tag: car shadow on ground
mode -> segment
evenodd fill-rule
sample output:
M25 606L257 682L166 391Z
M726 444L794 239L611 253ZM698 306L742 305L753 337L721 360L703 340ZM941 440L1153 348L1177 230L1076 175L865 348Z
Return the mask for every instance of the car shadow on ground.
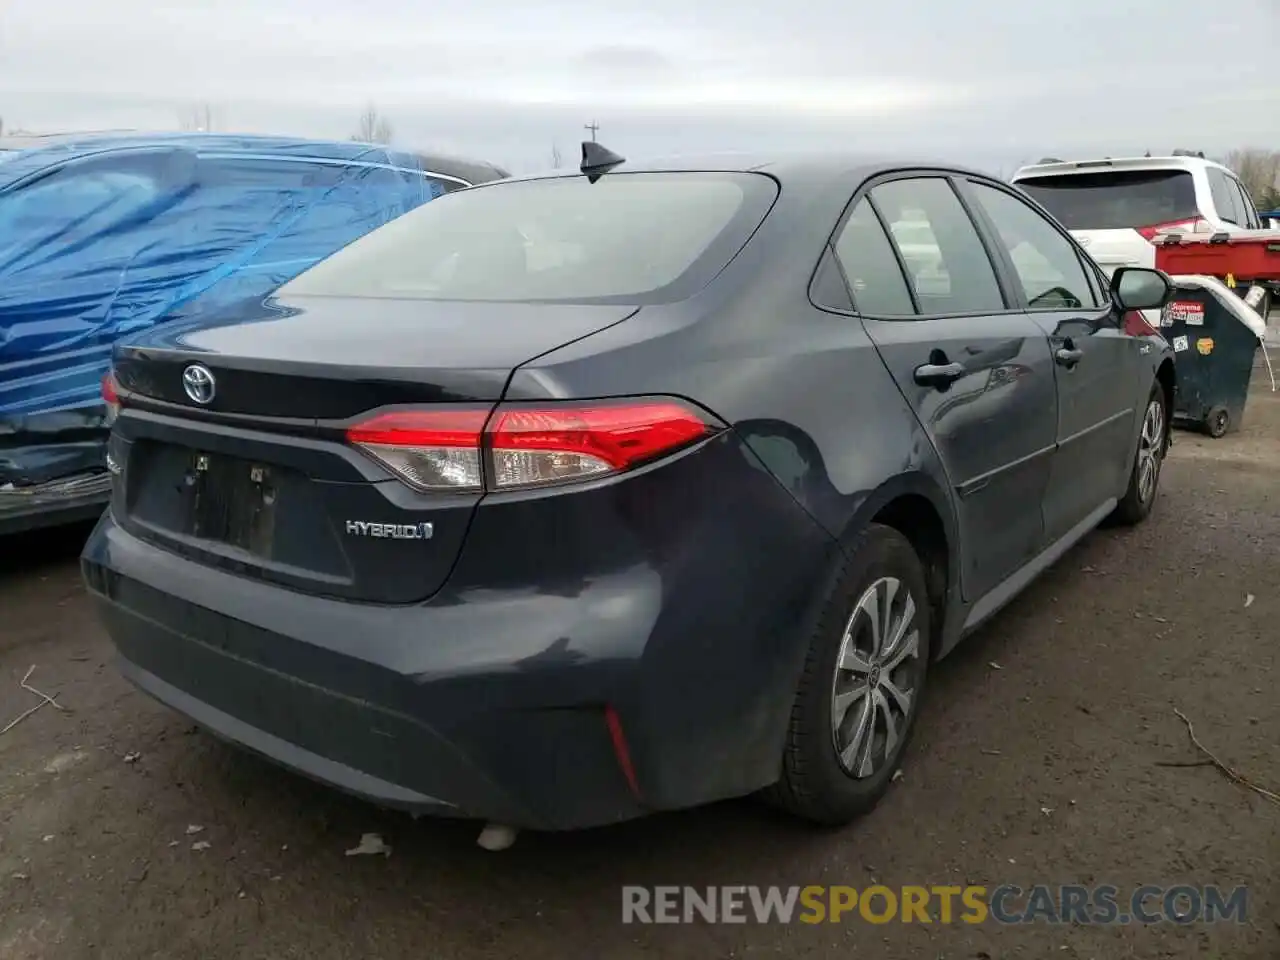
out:
M39 574L43 569L64 568L68 561L74 561L79 555L94 526L94 522L88 522L28 531L0 537L0 578L7 577L17 574Z

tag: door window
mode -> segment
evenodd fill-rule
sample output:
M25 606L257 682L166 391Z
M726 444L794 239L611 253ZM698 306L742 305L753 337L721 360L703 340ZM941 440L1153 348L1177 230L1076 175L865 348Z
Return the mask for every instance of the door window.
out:
M916 312L910 291L895 252L870 202L865 198L857 203L836 241L836 253L850 286L855 309L864 316L877 317L913 316Z
M888 229L906 271L921 315L1003 312L1006 308L993 266L972 222L948 180L938 177L920 177L887 182L873 188L869 194Z
M1075 247L1051 222L1025 202L1012 194L988 185L969 181L975 197L996 228L1000 239L1009 254L1029 307L1043 309L1068 309L1099 306L1099 300Z

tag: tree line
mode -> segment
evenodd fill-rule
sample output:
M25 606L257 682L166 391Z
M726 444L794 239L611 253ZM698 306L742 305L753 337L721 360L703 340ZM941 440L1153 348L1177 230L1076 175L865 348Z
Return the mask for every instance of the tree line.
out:
M1244 148L1230 151L1220 162L1235 172L1260 211L1280 210L1280 152L1256 148Z

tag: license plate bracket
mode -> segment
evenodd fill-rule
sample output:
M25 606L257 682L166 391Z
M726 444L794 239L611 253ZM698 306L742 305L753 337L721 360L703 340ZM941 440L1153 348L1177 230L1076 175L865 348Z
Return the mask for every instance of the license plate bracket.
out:
M187 534L195 538L217 542L264 557L271 556L279 491L270 467L231 457L223 457L200 452L193 454L187 475L190 492L187 516Z

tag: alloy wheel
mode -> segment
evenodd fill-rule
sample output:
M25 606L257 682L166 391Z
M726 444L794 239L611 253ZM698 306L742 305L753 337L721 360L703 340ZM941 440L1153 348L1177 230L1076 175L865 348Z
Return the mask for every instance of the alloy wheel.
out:
M853 778L862 779L875 775L892 758L910 719L921 681L920 636L917 624L917 601L907 586L896 578L887 577L876 580L862 595L846 625L838 657L832 691L831 723L834 746L842 769Z
M1154 495L1159 476L1161 461L1164 451L1164 406L1158 399L1153 399L1149 402L1143 421L1138 453L1138 495L1142 503L1148 503Z

